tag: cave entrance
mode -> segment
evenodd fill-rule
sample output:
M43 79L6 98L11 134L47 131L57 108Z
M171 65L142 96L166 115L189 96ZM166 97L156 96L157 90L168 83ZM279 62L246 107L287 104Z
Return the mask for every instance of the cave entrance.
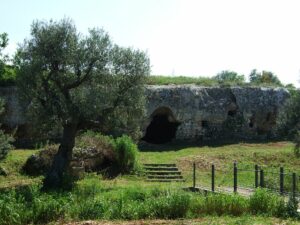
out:
M145 136L141 139L147 142L157 144L161 144L169 142L174 138L176 137L176 134L177 128L180 124L175 118L172 112L169 108L165 107L160 107L153 112L151 116L152 119L146 130Z

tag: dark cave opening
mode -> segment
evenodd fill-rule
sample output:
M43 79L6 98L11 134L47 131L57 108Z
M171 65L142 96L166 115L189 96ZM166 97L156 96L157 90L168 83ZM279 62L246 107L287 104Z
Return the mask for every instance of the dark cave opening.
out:
M234 117L237 113L237 109L233 109L235 110L229 110L228 112L228 116Z
M180 123L176 121L170 121L169 118L170 116L167 114L158 114L154 116L153 116L151 122L148 127L147 127L145 136L141 139L143 140L150 143L157 144L161 144L169 142L176 136L177 127L178 127Z
M202 128L208 128L209 127L208 122L207 120L202 120L201 123Z

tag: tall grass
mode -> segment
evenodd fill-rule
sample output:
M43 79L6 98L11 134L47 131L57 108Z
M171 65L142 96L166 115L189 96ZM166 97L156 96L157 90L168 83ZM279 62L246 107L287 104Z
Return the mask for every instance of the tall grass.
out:
M220 194L208 195L195 194L173 189L147 188L138 186L125 188L106 188L101 185L100 181L95 178L90 178L85 182L80 184L71 192L61 192L41 193L38 186L25 187L26 188L3 191L0 194L0 224L45 224L52 221L85 220L94 220L98 219L113 220L164 219L193 218L198 218L207 215L230 215L235 216L255 214L262 214L268 216L275 216L279 217L290 216L296 217L296 214L286 213L287 207L282 198L271 194L263 190L258 190L250 199L235 195L224 195Z

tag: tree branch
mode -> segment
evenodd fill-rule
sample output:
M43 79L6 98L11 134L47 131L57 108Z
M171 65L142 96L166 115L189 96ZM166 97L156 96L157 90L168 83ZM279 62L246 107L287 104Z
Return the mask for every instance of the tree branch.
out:
M78 77L77 81L74 82L68 85L64 86L64 90L65 89L69 90L75 88L79 86L89 78L91 72L94 65L97 60L95 58L89 65L87 70L83 77L80 80L81 75L81 71L79 70L78 69L77 76Z

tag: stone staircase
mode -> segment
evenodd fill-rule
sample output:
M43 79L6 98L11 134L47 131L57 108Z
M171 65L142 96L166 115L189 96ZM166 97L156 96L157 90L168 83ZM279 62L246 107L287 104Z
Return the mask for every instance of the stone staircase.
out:
M145 173L147 176L147 181L152 182L184 182L183 176L181 174L181 170L180 172L176 165L177 164L144 164L144 169Z

